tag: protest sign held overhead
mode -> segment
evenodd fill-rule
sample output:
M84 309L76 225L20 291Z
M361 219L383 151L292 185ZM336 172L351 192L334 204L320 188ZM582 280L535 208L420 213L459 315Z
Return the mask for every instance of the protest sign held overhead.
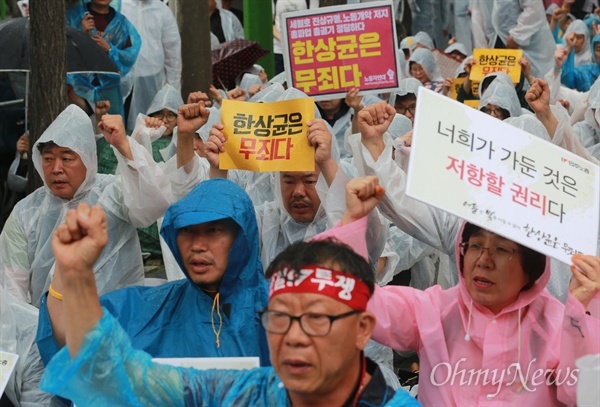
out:
M307 138L308 122L314 119L314 100L310 98L304 98L268 103L255 103L224 100L221 112L221 120L224 126L223 133L227 140L224 145L225 151L220 158L220 169L226 170L235 169L243 169L258 172L283 171L314 171L314 147L310 146Z
M288 83L318 100L342 98L350 88L361 88L361 94L386 92L396 89L399 84L399 64L394 15L392 3L387 1L321 8L283 14L281 23L284 52L285 69Z
M477 63L473 66L469 77L473 81L480 82L486 74L497 72L503 72L509 75L514 84L520 82L521 66L518 62L523 55L523 51L519 49L515 50L511 49L473 49L473 57Z
M600 211L600 167L572 153L499 120L421 87L419 93L407 187L407 195L456 215L482 227L566 263L571 265L571 256L577 253L592 254L596 252Z

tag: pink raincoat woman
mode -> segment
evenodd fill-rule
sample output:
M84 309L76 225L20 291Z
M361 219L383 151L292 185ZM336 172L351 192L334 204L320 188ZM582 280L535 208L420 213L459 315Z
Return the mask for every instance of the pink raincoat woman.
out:
M575 359L586 354L600 352L600 321L586 314L583 305L570 294L565 305L555 299L546 289L550 274L549 259L513 242L467 223L459 232L456 247L460 284L445 291L438 286L422 291L406 287L377 287L368 308L378 317L373 337L377 341L398 350L417 350L420 359L419 400L426 406L457 406L498 405L526 406L574 405L576 401L576 382ZM503 303L494 291L508 288L515 293L508 303ZM599 258L584 256L596 265L591 274L598 276ZM582 268L581 256L575 256L573 262Z

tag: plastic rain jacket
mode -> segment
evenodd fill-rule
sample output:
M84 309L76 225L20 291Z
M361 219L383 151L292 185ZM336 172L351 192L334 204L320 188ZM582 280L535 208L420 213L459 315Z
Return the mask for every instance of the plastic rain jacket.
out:
M600 82L596 82L590 90L587 105L588 107L584 115L585 120L577 123L573 125L573 129L579 139L584 147L588 148L600 142L600 127L598 123L600 123Z
M570 53L563 64L561 71L561 83L568 88L576 89L581 92L585 92L589 90L597 79L600 74L600 67L593 51L597 43L600 43L600 34L597 34L592 40L591 51L592 49L592 63L576 67L575 62L574 53Z
M268 299L267 286L258 251L258 237L253 205L243 190L228 180L218 179L202 182L185 197L168 208L160 231L181 269L185 270L176 241L178 228L228 218L232 219L241 227L230 250L227 267L219 291L219 310L213 309L213 299L191 280L185 271L187 279L167 283L157 287L130 287L101 297L101 303L127 332L134 348L143 350L154 357L216 357L259 356L263 365L269 365L269 358L265 333L261 325L258 312L267 306ZM38 345L46 365L59 349L53 339L47 309L44 305L40 312L40 327L38 333ZM217 337L213 330L222 329L218 337L221 346L217 346ZM219 321L218 312L222 316L222 327Z
M17 407L28 407L47 406L52 404L52 395L41 391L39 387L39 382L42 376L44 367L35 342L35 335L38 318L38 310L32 306L16 299L0 285L0 325L2 334L0 336L0 350L19 355L15 369L9 378L8 383L4 392L12 404Z
M17 298L38 306L41 295L48 289L53 274L54 260L51 244L51 235L58 225L63 222L66 212L83 202L93 205L100 205L107 215L109 242L94 267L98 293L103 294L119 288L142 283L144 278L143 265L136 227L147 227L162 215L172 200L169 183L165 176L144 148L129 138L134 161L129 161L114 149L119 163L119 176L97 174L96 144L90 118L79 108L70 104L46 130L33 147L33 161L36 169L44 181L41 155L37 147L41 143L52 141L60 146L69 148L79 154L87 170L85 179L70 201L55 196L46 185L39 188L16 205L8 219L0 237L0 255L4 260L4 269L0 274L3 286Z
M556 48L554 39L546 19L542 2L535 0L473 0L470 7L473 12L473 22L475 39L479 31L475 28L481 26L487 41L487 48L495 48L497 38L505 44L509 35L517 43L531 63L531 69L533 77L541 77L553 67L553 55ZM476 43L476 47L481 47Z
M407 72L409 77L413 77L410 71L410 65L412 62L420 64L422 68L429 78L429 82L422 84L426 87L431 88L436 87L439 83L444 81L444 79L432 53L430 50L423 48L417 48L412 54L407 63Z
M198 371L193 369L185 369L153 363L146 353L133 349L126 333L105 308L104 315L98 323L86 336L77 357L72 361L67 348L62 349L47 367L40 386L45 390L73 400L79 405L147 406L152 405L197 406L290 406L287 391L272 367L260 368L247 371L215 370ZM359 221L325 232L320 238L333 237L346 242L347 237L356 239L360 230L364 236L365 225L360 229L355 226L367 222ZM403 390L398 390L384 406L420 406L418 402ZM359 253L364 256L366 251L364 237Z
M132 124L139 113L146 112L156 95L165 83L178 90L180 89L181 72L182 68L181 55L181 40L178 27L173 13L166 4L159 0L123 0L121 12L136 28L142 40L141 48L135 64L129 75L122 80L133 83L133 91L129 115L127 122Z
M563 45L566 49L566 37L569 33L574 32L575 34L584 35L584 43L580 51L576 54L574 47L571 51L574 55L574 63L576 67L592 63L593 62L590 44L590 31L587 26L586 23L581 20L576 20L571 22L562 38Z
M512 84L508 85L502 81L496 79L487 88L481 98L479 105L479 110L483 111L484 108L489 104L496 105L506 110L510 113L510 117L516 117L521 116L523 112L516 92L514 87Z
M545 271L531 289L521 292L517 300L496 315L471 299L461 272L458 285L447 290L435 286L425 291L402 287L377 287L367 309L378 317L373 339L399 350L417 350L420 362L419 399L425 405L463 406L493 405L497 406L516 405L523 406L576 405L576 387L575 358L600 351L600 324L598 320L585 314L583 306L570 294L565 306L552 296L545 287L550 277L550 262L546 261ZM456 239L455 258L459 257L460 228ZM520 364L521 376L516 368Z

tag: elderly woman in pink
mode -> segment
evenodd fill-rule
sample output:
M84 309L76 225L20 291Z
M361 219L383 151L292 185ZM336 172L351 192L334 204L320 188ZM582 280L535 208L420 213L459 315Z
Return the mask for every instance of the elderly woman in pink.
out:
M546 289L550 274L549 259L542 254L472 224L464 223L458 233L456 243L459 284L445 291L438 285L422 291L408 287L396 286L376 287L368 307L377 320L372 339L398 350L417 350L420 360L418 400L425 406L542 406L575 405L578 374L574 361L582 355L600 353L600 321L587 314L587 305L600 289L600 257L579 255L573 256L572 279L566 305L555 299ZM374 205L374 200L387 199L375 176L353 179L347 186L347 208L354 208L354 218L365 216ZM355 234L342 240L356 249L362 246L352 241L364 239L364 235Z
M477 226L465 222L458 233L456 247L460 284L445 291L436 285L424 291L399 286L377 287L368 308L378 319L372 339L398 350L417 350L420 359L419 400L426 406L458 406L499 405L526 406L575 405L578 373L575 369L575 359L587 354L600 352L600 321L587 314L587 305L600 289L600 258L593 256L573 256L573 276L566 304L559 302L546 289L550 274L549 259L541 254Z

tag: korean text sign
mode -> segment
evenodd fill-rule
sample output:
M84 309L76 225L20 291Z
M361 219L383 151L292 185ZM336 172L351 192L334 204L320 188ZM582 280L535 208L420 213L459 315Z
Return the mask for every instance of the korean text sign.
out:
M517 83L520 81L521 67L518 62L524 52L522 50L504 49L473 49L473 57L477 63L473 66L469 77L473 81L480 82L486 74L497 72L503 72L509 75L513 83Z
M309 145L307 137L308 127L307 123L314 119L314 101L311 97L270 103L255 103L224 100L221 110L221 120L224 126L223 133L227 140L224 146L225 152L220 155L220 169L243 169L258 172L283 171L314 171L314 148Z
M420 89L419 93L407 187L407 195L456 215L482 227L570 265L574 253L595 254L597 249L598 227L600 213L600 167L566 150L483 113L425 89Z
M283 14L281 23L284 52L285 69L288 83L318 100L341 98L352 88L360 88L362 93L379 93L396 89L399 84L399 66L393 9L391 1L320 8Z

